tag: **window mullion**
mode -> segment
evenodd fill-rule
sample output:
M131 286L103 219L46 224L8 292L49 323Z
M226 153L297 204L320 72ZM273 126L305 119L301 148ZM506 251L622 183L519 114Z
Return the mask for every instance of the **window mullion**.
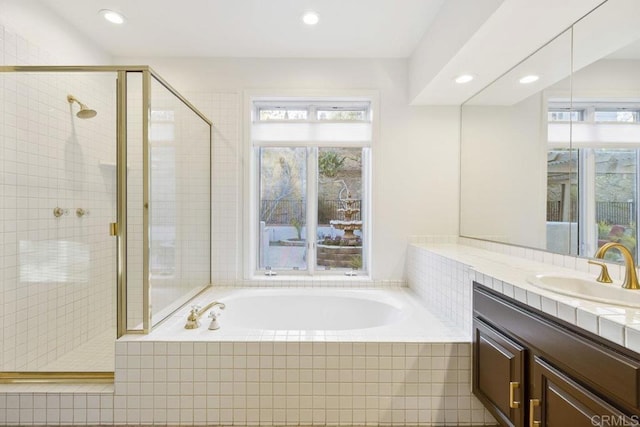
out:
M306 213L307 235L307 268L310 275L315 274L317 242L317 198L317 169L318 147L309 147L307 159L307 194Z
M589 255L595 253L597 245L595 202L596 198L595 185L595 178L596 174L595 167L595 149L587 148L578 150L579 163L578 170L578 181L580 190L578 204L579 202L579 245L578 249L579 255Z

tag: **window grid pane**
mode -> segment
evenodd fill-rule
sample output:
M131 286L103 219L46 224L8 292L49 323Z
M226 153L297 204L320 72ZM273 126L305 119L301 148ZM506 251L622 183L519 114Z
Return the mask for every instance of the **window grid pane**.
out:
M308 117L308 111L304 109L297 109L279 108L276 107L272 108L263 108L259 109L259 121L282 120L306 120Z
M307 150L303 147L262 147L260 151L260 181L259 268L269 270L307 270L306 252L307 248L306 226Z
M362 110L348 109L318 109L316 113L317 120L325 120L348 121L361 121L366 120L367 116L367 111L363 109Z
M317 202L318 240L316 260L316 268L320 270L342 269L355 270L363 270L363 241L362 200L363 196L362 173L363 148L318 148L318 198Z

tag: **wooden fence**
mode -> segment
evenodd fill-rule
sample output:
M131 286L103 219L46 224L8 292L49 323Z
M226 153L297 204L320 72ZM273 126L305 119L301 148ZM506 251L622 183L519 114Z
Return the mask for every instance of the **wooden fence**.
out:
M635 222L635 202L596 202L596 221L610 224L625 225L629 225ZM560 201L547 201L547 221L555 222L562 221L562 207ZM571 206L570 221L575 222L577 218L577 203L572 201Z
M294 199L292 200L262 200L260 210L260 220L265 221L267 225L292 225L292 220L297 220L303 225L305 221L306 205L306 200ZM344 219L342 212L338 212L338 209L343 208L343 204L340 200L320 199L318 202L318 225L328 225L330 220ZM353 200L352 208L356 209L361 209L361 200ZM359 212L353 215L352 220L358 220L362 219Z

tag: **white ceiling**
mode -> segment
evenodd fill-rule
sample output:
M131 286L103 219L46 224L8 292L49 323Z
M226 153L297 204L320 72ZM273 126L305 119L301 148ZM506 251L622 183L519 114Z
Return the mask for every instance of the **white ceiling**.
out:
M605 0L284 0L0 0L0 5L8 2L21 5L34 4L57 15L95 45L116 58L191 57L230 58L408 58L408 95L412 105L459 105ZM106 22L98 13L102 8L122 12L128 20L125 25L115 26ZM305 26L300 18L309 9L318 12L321 21L314 27ZM609 0L608 6L633 7L629 20L637 16L635 5L640 0ZM475 74L476 79L465 85L454 84L454 77L465 73ZM639 43L616 54L621 58L634 57L640 49ZM625 13L615 12L612 17L626 17Z
M175 56L305 58L404 58L410 55L436 16L444 0L171 0L39 0L113 56ZM128 19L125 25L115 26L106 22L98 13L100 9L112 9L120 12ZM300 18L307 10L314 10L320 15L320 23L313 27L304 25Z

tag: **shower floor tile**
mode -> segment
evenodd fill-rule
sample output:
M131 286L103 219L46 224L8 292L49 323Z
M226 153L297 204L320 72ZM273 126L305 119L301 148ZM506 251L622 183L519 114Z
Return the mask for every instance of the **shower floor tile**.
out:
M109 328L102 333L96 336L82 345L60 357L56 360L42 367L40 371L68 371L75 372L79 371L84 372L113 372L115 363L114 349L115 349L116 332L115 328Z

